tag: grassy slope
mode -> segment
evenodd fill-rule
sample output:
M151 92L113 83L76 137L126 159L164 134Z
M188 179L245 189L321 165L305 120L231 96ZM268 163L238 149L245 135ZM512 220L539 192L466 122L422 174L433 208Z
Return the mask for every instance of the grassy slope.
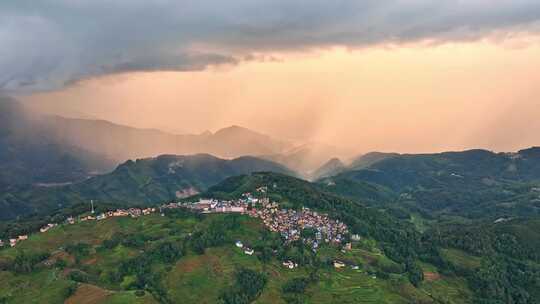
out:
M92 301L87 303L156 303L149 293L139 299L132 291L122 290L122 284L110 284L105 279L106 272L117 267L126 258L139 254L137 250L120 245L110 250L102 249L99 244L116 232L128 234L136 232L155 237L160 240L180 237L194 229L208 224L214 216L205 217L202 222L192 219L174 219L166 217L149 216L137 219L124 218L110 219L99 222L89 222L55 228L47 233L32 235L29 240L21 243L19 247L0 251L0 260L11 260L20 250L35 251L46 251L67 261L67 269L81 269L94 277L96 281L81 285L69 301L82 303L81 298ZM448 299L462 299L452 296L452 292L462 294L468 292L466 286L448 278L418 289L412 287L402 275L395 274L388 280L373 277L368 271L376 270L391 261L384 257L376 247L369 248L363 244L364 249L359 248L345 254L331 248L326 248L319 254L356 261L362 266L361 272L349 269L337 270L328 267L321 270L321 280L315 285L310 285L306 293L307 303L408 303L414 299L432 302L427 293L448 292ZM269 278L267 285L256 303L285 303L282 297L281 286L290 279L307 275L306 270L302 268L291 270L283 268L276 259L265 265L254 256L247 256L231 243L224 246L209 249L201 256L190 252L167 270L163 282L171 299L175 302L188 303L214 303L223 289L229 287L235 269L242 266L265 272ZM64 303L67 287L75 283L66 277L66 271L51 267L40 266L38 270L26 275L16 275L6 271L0 273L0 297L9 296L9 303ZM248 243L257 242L262 228L259 221L245 217L239 226L226 235L232 239L241 239ZM79 264L74 263L75 258L59 249L75 242L85 242L93 245L90 254L81 258ZM464 303L456 300L452 303Z

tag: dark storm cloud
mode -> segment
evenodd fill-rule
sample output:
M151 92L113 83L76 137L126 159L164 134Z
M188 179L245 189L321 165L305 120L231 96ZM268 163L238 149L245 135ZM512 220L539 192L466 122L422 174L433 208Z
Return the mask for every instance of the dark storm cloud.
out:
M211 64L236 63L239 58L251 58L250 54L271 51L305 49L338 45L349 47L358 47L387 42L400 43L427 39L435 41L464 40L476 39L492 32L499 31L504 34L519 31L537 32L540 15L540 0L434 0L430 1L366 0L218 0L178 1L156 0L152 1L132 0L18 0L0 2L0 90L29 91L56 89L79 79L113 73L129 71L178 70L200 70Z

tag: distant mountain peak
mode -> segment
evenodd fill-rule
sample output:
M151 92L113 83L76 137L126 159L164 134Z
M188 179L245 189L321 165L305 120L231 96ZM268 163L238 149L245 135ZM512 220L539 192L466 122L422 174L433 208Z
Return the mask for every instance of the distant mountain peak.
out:
M399 156L400 154L396 153L392 153L378 152L374 151L376 152L370 152L366 154L360 156L353 160L350 166L352 168L359 169L368 167L378 162L388 158Z
M119 162L131 159L150 157L162 154L170 154L189 155L199 153L207 153L226 158L232 158L244 155L262 155L280 153L288 148L290 144L240 126L236 125L221 129L214 133L206 131L201 134L182 134L178 135L153 129L141 129L117 124L101 120L74 119L57 116L45 120L43 124L51 135L51 136L71 145L96 153L103 154L109 158Z
M231 126L220 129L214 133L215 136L226 135L237 135L240 133L247 133L252 135L268 137L268 136L244 127L236 125L231 125Z
M312 174L312 179L314 180L318 179L335 175L341 173L346 167L344 163L338 158L333 157L325 163Z
M327 161L323 166L345 166L344 164L339 158L335 157Z
M226 130L228 129L235 130L233 129L244 130L249 130L248 128L237 125L233 125L226 127L222 128L222 130Z

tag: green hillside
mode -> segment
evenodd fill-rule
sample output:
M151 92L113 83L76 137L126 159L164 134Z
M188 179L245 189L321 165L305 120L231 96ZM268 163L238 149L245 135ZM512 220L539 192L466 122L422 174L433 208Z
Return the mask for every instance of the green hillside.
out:
M360 239L352 242L352 250L341 250L343 245L322 244L317 251L300 241L285 243L279 234L269 232L260 220L243 215L194 214L182 209L166 209L164 217L157 214L135 218L111 218L101 221L90 221L56 227L45 233L31 234L29 240L20 242L16 247L0 251L0 299L7 303L72 303L91 298L93 303L494 303L500 298L509 299L503 303L536 303L540 292L540 250L538 220L526 219L503 220L495 222L483 221L462 225L433 222L421 233L412 222L399 219L387 209L364 204L328 192L320 185L277 173L255 173L227 178L200 195L207 197L233 199L264 186L268 190L263 195L280 204L280 208L301 210L305 206L346 223L351 234L358 234ZM252 256L246 254L234 244L238 239L256 251ZM289 269L280 264L288 260L297 261L299 268ZM335 260L344 261L348 266L338 269L332 265Z
M383 190L390 195L374 200L380 203L394 202L397 208L405 208L413 212L417 212L428 218L436 217L441 215L493 219L506 216L526 216L540 214L540 191L538 187L540 180L540 148L533 148L513 153L495 153L483 150L473 150L461 152L448 152L436 154L374 154L362 166L349 168L346 172L319 181L328 190L348 197L363 200L374 199L363 193L366 184Z
M304 206L329 212L349 225L352 233L357 233L373 239L378 243L384 254L394 261L403 264L411 282L415 282L418 267L424 271L424 283L434 277L449 276L456 278L455 285L459 280L475 286L475 295L477 299L492 300L502 297L516 300L522 298L523 303L534 303L540 288L539 282L540 277L538 237L536 231L538 218L491 221L474 221L469 224L434 220L423 230L414 229L406 216L401 219L396 218L401 215L385 205L362 204L355 200L350 200L329 192L325 186L314 184L277 174L253 174L249 176L231 178L209 190L212 196L222 196L226 198L236 195L240 192L251 191L257 187L265 185L269 187L269 196L293 208L298 208ZM474 260L478 261L477 268L471 268L468 262ZM460 255L448 255L447 252L460 252ZM436 275L429 274L434 267ZM451 294L461 294L455 290Z
M448 297L450 303L469 303L472 297L466 283L443 277L416 288L410 284L406 276L375 247L369 247L368 242L356 244L353 250L345 254L333 247L325 247L313 261L291 270L282 266L279 257L264 258L258 254L265 246L278 246L279 238L266 232L259 221L245 216L210 215L202 217L179 212L163 217L156 215L138 218L116 218L57 227L46 233L33 235L15 248L0 251L0 301L7 303L134 303L218 303L231 289L243 295L250 286L236 286L234 282L244 271L265 279L263 287L255 293L252 303L397 303L420 301L424 303L437 303L435 297ZM362 267L358 270L348 268L336 270L325 261L334 258L355 261ZM234 246L234 241L239 239L257 249L256 255L250 257ZM291 255L301 247L279 247L280 254ZM396 267L393 274L385 276L383 271ZM204 250L198 245L202 241Z
M259 171L270 171L293 175L294 173L282 166L272 162L252 157L242 157L231 160L225 160L205 154L200 154L189 156L183 156L163 155L156 158L141 159L134 161L128 161L120 165L111 173L97 176L81 182L64 186L50 187L21 186L0 194L0 205L3 209L0 219L10 219L20 215L27 215L32 213L45 214L57 209L92 200L102 203L112 203L120 205L135 205L152 204L192 195L204 190L228 177Z
M355 169L359 169L366 168L376 163L385 159L395 157L400 155L397 153L389 153L375 152L371 152L364 155L362 155L354 159L353 160L349 166L349 168Z
M242 193L255 191L258 187L265 186L269 188L267 194L271 199L280 202L284 207L296 209L307 207L328 212L334 216L341 219L351 227L353 233L368 235L384 242L398 246L415 245L406 243L410 240L402 237L406 235L411 238L411 244L419 236L413 226L406 222L397 220L394 216L359 202L348 199L330 192L325 191L319 185L285 175L272 173L255 173L250 175L232 177L217 185L210 188L203 196L223 198L227 199L239 197ZM401 238L401 244L393 243Z

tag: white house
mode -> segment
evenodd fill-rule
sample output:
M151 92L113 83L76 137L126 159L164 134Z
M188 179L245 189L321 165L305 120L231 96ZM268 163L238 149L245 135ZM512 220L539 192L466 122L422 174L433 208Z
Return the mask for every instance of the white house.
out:
M290 269L295 269L293 268L298 267L298 264L293 262L289 260L287 261L286 261L282 263L283 265L284 266Z
M237 246L235 247L242 248L243 247L243 243L240 241L236 241L235 245Z
M244 252L244 253L248 255L252 255L254 254L254 250L250 248L246 248Z
M345 263L336 260L335 262L334 260L334 267L338 269L341 268L345 267L346 266Z
M50 229L58 225L56 224L48 223L50 224L48 224L45 226L41 228L40 227L40 232L42 232L42 233L46 232Z

